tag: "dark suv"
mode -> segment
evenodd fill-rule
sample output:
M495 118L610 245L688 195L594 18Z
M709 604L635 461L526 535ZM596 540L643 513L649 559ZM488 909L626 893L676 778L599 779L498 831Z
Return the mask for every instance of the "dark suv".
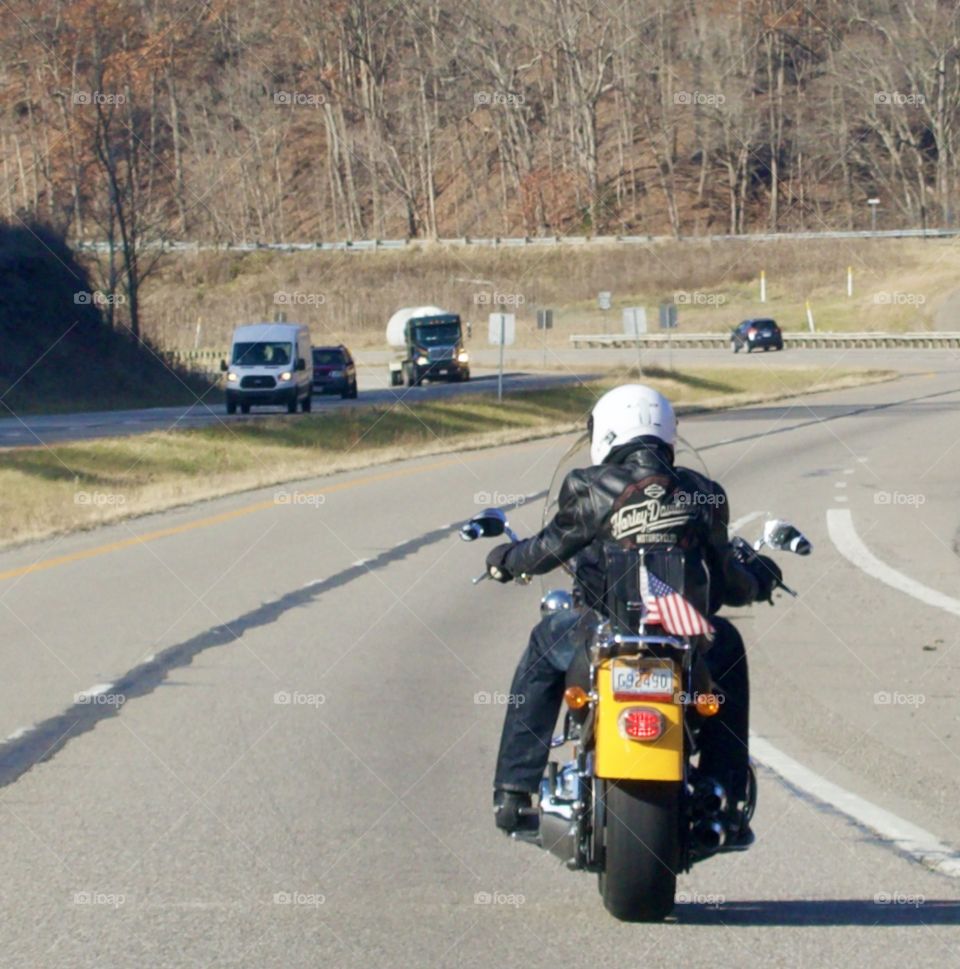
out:
M358 393L355 363L348 349L343 345L326 347L314 347L312 351L313 357L313 393L318 394L332 394L339 393L342 398L356 398Z
M783 350L783 338L781 330L773 319L765 318L757 318L744 321L731 332L731 346L735 354L745 347L748 353L757 348Z

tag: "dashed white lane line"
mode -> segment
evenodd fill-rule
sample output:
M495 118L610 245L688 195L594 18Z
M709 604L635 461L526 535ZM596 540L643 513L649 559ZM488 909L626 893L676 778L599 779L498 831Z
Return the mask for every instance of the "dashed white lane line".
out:
M94 697L102 694L113 688L113 683L104 683L100 684L97 684L87 690L76 693L76 698L85 698Z
M740 529L744 527L745 525L759 517L762 513L759 511L755 511L739 518L728 526L728 530L731 535L736 533Z
M941 609L960 618L960 601L925 585L889 566L875 557L861 540L855 529L850 509L828 509L827 514L827 526L830 537L838 551L853 564L872 577L931 606Z
M960 854L933 834L835 784L791 758L762 738L752 734L750 741L750 752L755 759L770 769L790 785L833 807L930 868L944 875L960 878Z

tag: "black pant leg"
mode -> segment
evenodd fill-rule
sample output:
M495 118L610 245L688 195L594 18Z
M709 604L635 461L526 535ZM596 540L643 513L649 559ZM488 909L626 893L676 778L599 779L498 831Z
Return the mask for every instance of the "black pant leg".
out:
M716 630L715 640L704 658L712 677L723 697L723 702L717 715L704 721L700 733L700 770L724 785L732 801L744 800L746 792L747 773L749 762L749 683L747 661L744 643L738 631L729 620L714 616L711 621Z
M564 612L547 616L534 627L513 679L502 731L494 782L495 787L532 792L537 792L548 759L551 740L562 702L566 674L581 639L576 632L580 614Z

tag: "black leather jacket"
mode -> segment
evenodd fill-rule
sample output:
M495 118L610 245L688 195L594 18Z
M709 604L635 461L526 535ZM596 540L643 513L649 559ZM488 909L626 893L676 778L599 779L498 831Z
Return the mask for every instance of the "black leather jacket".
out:
M607 566L611 548L680 548L699 555L709 574L709 592L703 606L712 614L723 604L741 607L757 598L758 580L736 559L728 537L729 510L724 488L696 471L672 465L672 451L648 439L615 449L608 463L570 472L562 484L556 516L538 535L512 546L502 561L511 574L544 574L566 562L572 563L581 600L589 607L602 609L607 587Z

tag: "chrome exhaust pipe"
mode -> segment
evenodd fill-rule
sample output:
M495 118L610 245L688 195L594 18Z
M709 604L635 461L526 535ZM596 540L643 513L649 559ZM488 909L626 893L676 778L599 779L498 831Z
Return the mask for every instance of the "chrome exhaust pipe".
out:
M573 801L557 797L548 779L544 779L541 783L539 802L540 823L539 830L539 845L568 864L575 860L577 843L577 820Z
M728 804L726 791L722 785L712 779L706 778L695 784L693 795L693 813L695 818L714 818L726 811Z
M694 843L704 854L712 854L718 851L724 844L726 837L726 832L723 826L716 820L701 820L694 825L691 832Z

